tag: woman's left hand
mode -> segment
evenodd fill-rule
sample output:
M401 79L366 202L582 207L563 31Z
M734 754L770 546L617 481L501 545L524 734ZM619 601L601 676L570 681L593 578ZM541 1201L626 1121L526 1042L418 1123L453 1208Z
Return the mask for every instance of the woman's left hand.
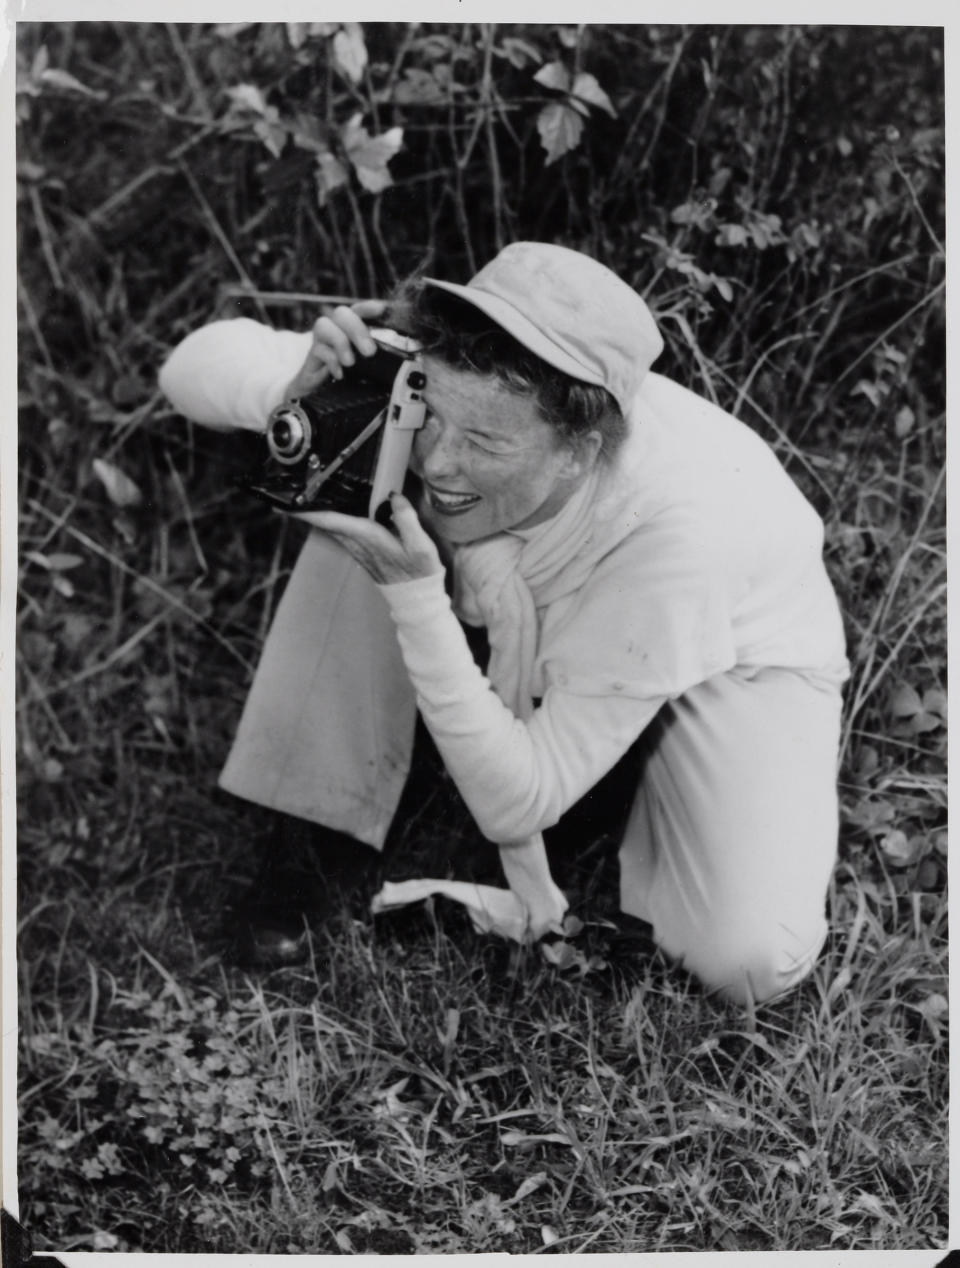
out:
M296 517L327 533L340 543L378 584L388 584L412 580L444 572L444 566L436 546L421 524L415 509L408 499L399 493L390 494L390 507L398 536L371 519L332 511L307 512Z

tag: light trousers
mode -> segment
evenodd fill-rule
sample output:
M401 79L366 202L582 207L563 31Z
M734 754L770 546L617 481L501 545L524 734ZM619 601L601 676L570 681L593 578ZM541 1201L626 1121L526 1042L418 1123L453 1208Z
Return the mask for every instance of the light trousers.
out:
M663 707L643 737L645 758L620 850L621 908L651 923L657 943L708 986L739 1000L767 1000L808 974L826 938L825 900L837 843L836 763L840 723L840 692L790 669L729 672L703 683ZM310 533L276 614L220 784L227 792L346 833L381 849L409 771L416 714L415 700L386 605L370 579L329 538Z

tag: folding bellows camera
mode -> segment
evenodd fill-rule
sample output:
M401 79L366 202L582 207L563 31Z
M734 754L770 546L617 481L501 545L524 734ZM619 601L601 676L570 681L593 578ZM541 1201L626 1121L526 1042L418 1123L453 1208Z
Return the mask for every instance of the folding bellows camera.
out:
M388 329L370 329L378 351L345 368L342 380L329 379L310 395L285 401L270 414L265 439L266 453L261 466L242 480L244 488L279 509L291 513L327 509L384 520L389 514L388 494L404 487L414 436L423 423L425 378L415 342Z

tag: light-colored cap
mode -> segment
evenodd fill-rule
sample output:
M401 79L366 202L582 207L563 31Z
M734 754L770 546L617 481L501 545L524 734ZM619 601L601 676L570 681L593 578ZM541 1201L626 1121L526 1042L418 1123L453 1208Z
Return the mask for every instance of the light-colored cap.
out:
M663 341L649 308L640 296L608 268L585 254L558 245L519 241L506 247L464 286L427 277L423 281L450 293L473 305L544 362L576 379L607 388L626 414L647 371L663 349Z

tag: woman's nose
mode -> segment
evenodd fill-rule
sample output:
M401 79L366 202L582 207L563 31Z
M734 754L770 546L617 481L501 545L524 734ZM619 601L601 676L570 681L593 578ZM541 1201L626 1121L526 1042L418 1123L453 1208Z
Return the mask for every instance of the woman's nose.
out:
M417 439L422 474L426 479L436 482L444 478L448 478L458 473L459 465L456 446L445 432L431 435L422 434Z

